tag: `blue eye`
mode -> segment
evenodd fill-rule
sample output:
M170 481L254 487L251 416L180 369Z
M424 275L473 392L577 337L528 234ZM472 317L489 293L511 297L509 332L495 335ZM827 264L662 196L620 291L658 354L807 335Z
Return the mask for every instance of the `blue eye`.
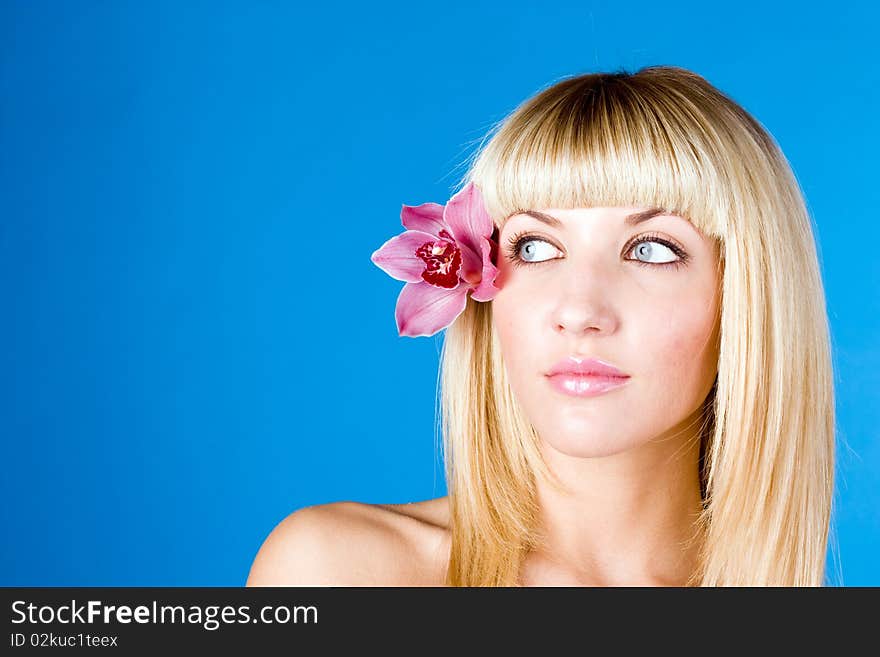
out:
M690 260L683 248L657 235L642 235L627 247L625 254L635 253L636 257L624 259L642 266L665 267L678 268ZM516 266L539 264L555 259L558 249L546 239L522 232L511 236L505 249L506 259Z
M536 236L521 232L514 235L508 240L504 250L506 259L516 266L539 264L553 258L558 251L550 242Z
M652 240L644 240L635 244L632 249L637 255L636 257L645 257L650 264L668 264L674 262L678 257L674 251L664 243ZM661 260L652 260L651 258L665 258Z
M546 241L535 238L528 238L520 241L517 247L517 254L524 262L544 262L540 259L542 250L539 246L543 245L550 248L543 248L544 253L549 257L554 257L556 249Z
M640 266L669 267L677 268L682 266L690 259L683 248L657 235L650 234L642 236L628 247L627 254L636 252L636 258L627 258Z

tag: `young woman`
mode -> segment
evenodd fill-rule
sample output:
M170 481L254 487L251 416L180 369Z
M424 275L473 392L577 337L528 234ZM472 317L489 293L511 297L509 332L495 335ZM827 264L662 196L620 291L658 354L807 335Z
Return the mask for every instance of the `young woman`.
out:
M328 504L297 510L271 531L252 565L247 585L505 586L590 585L630 586L823 585L834 478L834 406L832 366L824 294L809 214L792 171L773 139L746 111L697 74L675 67L649 67L634 73L588 74L563 80L527 100L493 130L474 157L460 191L445 205L404 206L405 233L384 244L372 261L406 284L398 302L397 319L401 335L428 335L447 327L441 362L442 406L448 497L404 505Z

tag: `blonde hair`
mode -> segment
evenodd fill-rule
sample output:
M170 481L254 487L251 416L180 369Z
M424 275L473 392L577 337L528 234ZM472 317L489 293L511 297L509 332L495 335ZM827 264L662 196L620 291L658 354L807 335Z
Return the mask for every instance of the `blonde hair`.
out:
M709 586L823 586L834 479L834 402L832 362L824 293L809 213L789 164L770 135L744 109L697 74L681 68L657 66L630 73L596 73L563 79L524 102L488 132L460 186L473 182L480 188L496 228L519 209L630 206L663 207L689 219L698 230L719 241L722 272L718 375L702 409L701 462L704 507L697 526L701 541L699 565L687 584ZM441 419L450 507L451 549L446 580L450 586L518 586L525 555L536 545L536 474L555 482L538 449L538 436L511 392L493 325L491 303L468 300L466 309L446 331L441 354Z

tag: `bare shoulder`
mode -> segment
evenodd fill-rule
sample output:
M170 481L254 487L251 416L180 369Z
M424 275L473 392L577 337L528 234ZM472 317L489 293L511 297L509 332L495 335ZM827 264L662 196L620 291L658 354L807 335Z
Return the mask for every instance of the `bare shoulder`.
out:
M275 526L258 551L250 570L246 586L442 586L449 553L447 497L417 503L390 505L378 505L353 502L339 502L303 508L292 513Z

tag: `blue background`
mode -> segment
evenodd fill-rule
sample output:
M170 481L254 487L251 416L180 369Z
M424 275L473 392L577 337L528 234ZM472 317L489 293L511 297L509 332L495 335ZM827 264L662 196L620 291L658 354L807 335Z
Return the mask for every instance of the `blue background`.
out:
M483 133L521 101L562 76L666 63L693 69L742 104L777 138L798 176L816 223L834 345L840 435L835 543L829 555L831 584L880 585L880 454L875 427L880 423L877 222L878 83L875 10L843 2L835 6L678 3L671 9L647 2L592 2L406 3L189 2L3 2L0 11L0 433L2 444L0 584L31 586L242 585L258 547L277 522L298 507L340 500L397 504L446 494L435 425L437 367L442 338L398 338L392 314L401 285L369 262L371 252L400 231L400 204L444 203Z

